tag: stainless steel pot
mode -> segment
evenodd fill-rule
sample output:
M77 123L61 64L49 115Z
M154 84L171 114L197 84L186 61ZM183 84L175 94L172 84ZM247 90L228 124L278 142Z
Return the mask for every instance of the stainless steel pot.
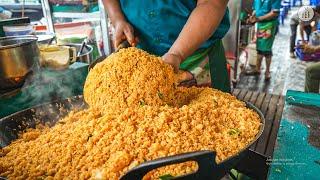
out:
M38 44L51 44L52 40L53 41L55 37L55 35L51 34L45 34L41 35L37 35L38 40Z
M83 49L80 55L78 55L77 56L77 57L76 61L78 62L82 62L86 63L91 64L91 63L93 60L92 51L93 53L93 47L89 45L85 44ZM79 50L80 51L82 44L65 44L66 46L75 47L77 52L77 53L78 54Z
M39 69L39 50L37 44L37 38L33 36L18 36L14 37L8 37L0 38L0 90L13 89L22 86L27 76L31 74Z

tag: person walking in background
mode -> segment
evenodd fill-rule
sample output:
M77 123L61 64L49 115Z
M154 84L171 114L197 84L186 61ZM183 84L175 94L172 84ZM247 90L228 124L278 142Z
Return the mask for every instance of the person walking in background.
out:
M320 6L315 6L317 7L313 8L315 14L313 18L309 21L303 21L299 19L299 11L294 12L290 19L290 27L291 31L290 42L290 56L291 58L295 58L295 53L294 55L296 41L297 31L298 24L300 26L300 30L299 30L302 43L307 43L309 40L310 35L312 32L312 31L316 30L317 24L320 16ZM304 32L306 33L307 37L306 41L305 39Z
M257 55L257 63L256 68L252 71L246 73L249 74L261 74L261 64L264 57L266 62L265 80L270 80L271 76L270 75L270 68L272 56L272 48L275 37L278 24L278 17L280 10L281 0L254 0L253 5L254 10L252 14L249 19L249 23L257 23L257 39L256 43Z

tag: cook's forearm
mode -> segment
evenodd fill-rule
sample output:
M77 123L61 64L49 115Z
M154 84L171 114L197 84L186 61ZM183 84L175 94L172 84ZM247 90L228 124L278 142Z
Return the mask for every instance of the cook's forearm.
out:
M192 54L196 50L211 36L219 25L225 13L228 0L203 0L198 2L197 7L193 11L190 16L187 22L180 33L178 37L168 52L179 55L183 60Z
M278 12L272 11L263 16L258 17L258 21L262 21L269 20L273 19L278 16Z
M125 20L125 18L120 7L119 0L103 0L103 3L107 11L108 15L108 16L110 19L112 23L116 23L118 21Z

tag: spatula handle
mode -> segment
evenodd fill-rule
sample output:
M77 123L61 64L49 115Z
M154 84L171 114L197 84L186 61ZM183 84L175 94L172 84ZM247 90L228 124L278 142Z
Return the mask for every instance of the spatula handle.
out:
M143 179L143 178L146 174L152 170L157 169L157 168L169 165L181 163L189 161L193 161L197 162L198 166L198 170L196 172L177 177L171 179L198 180L211 179L209 180L215 179L215 168L217 168L217 164L215 161L216 153L212 151L197 151L195 152L187 153L161 158L143 163L127 172L124 176L121 177L121 180L138 180Z

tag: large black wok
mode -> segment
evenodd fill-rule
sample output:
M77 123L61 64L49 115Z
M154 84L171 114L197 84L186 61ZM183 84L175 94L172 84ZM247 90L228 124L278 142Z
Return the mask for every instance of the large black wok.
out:
M237 154L217 164L214 160L215 160L216 153L211 151L199 151L176 155L145 162L131 170L120 179L125 180L130 180L141 179L148 172L159 167L189 161L196 161L198 164L198 171L194 173L174 178L177 179L220 179L236 165L243 157L247 155L250 146L259 138L263 131L265 122L263 115L257 108L250 103L246 103L247 107L257 112L260 117L262 125L254 140L245 148ZM81 109L86 107L82 96L77 96L64 100L41 105L15 113L0 120L0 147L2 148L10 144L10 142L18 138L18 133L28 128L34 128L37 123L46 123L52 126L54 125L56 121L65 116L71 109Z

